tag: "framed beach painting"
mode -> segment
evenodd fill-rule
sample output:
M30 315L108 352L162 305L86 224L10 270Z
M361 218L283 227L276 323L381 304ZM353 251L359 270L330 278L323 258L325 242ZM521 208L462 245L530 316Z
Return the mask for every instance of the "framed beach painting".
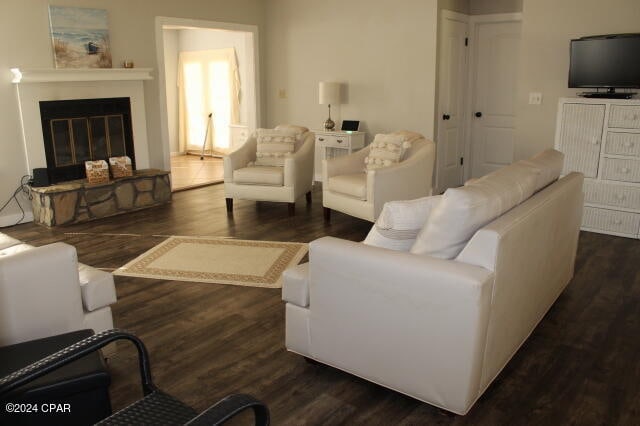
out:
M102 9L53 6L49 6L50 23L55 63L56 68L112 68L112 60L109 42L107 11Z

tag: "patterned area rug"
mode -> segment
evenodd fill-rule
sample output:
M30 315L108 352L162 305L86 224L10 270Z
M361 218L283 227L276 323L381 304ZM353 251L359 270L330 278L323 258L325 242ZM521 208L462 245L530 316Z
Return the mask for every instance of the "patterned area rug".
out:
M282 288L282 273L285 269L298 263L307 254L308 244L300 243L260 241L204 237L184 237L172 236L125 265L114 271L114 275L171 280L272 288Z

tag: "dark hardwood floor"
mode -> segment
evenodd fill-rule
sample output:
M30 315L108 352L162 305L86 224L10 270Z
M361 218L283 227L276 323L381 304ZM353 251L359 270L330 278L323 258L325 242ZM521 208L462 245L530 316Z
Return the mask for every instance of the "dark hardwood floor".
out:
M640 423L640 241L591 233L581 233L575 277L535 331L469 413L462 418L326 366L312 365L284 349L284 307L279 290L134 278L115 277L119 302L112 306L116 326L133 331L141 337L150 350L155 381L163 389L201 411L228 393L241 392L252 394L269 404L274 425L325 424L409 425L432 424L512 425L527 424L631 425ZM59 240L76 246L80 261L100 268L117 268L163 240L166 235L227 236L248 239L308 242L326 234L353 240L363 240L371 224L334 212L330 226L323 223L321 192L314 190L312 206L298 201L295 217L288 217L286 203L235 202L233 217L227 217L222 185L175 193L173 204L84 224L49 230L29 223L2 230L8 234L38 246ZM135 351L123 342L109 364L113 379L111 392L114 409L123 407L140 396Z

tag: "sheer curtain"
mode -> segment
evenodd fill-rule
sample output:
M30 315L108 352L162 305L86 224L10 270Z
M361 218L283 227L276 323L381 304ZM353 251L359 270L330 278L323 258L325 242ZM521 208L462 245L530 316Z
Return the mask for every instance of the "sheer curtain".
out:
M230 48L212 50L180 52L179 57L178 76L179 98L179 139L180 151L202 151L209 116L212 112L211 125L207 137L206 150L215 154L224 154L230 151L230 134L229 125L239 123L240 84L235 49Z

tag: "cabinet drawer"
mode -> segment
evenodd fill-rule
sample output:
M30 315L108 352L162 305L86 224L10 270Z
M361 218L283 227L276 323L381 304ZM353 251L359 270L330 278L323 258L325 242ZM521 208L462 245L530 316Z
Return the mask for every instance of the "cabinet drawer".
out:
M607 140L605 149L605 153L611 154L640 156L640 133L607 132Z
M349 149L350 145L350 138L347 136L325 135L316 135L316 143L323 145L326 147L333 147Z
M640 209L640 187L636 187L585 180L583 188L585 195L585 203L589 203L633 209Z
M582 226L588 228L620 233L637 235L640 227L640 214L630 213L590 207L584 207Z
M609 127L628 128L633 128L635 129L640 128L640 105L612 105L610 110Z
M640 160L623 159L603 158L602 163L603 169L602 174L603 178L609 180L632 182L640 182Z

